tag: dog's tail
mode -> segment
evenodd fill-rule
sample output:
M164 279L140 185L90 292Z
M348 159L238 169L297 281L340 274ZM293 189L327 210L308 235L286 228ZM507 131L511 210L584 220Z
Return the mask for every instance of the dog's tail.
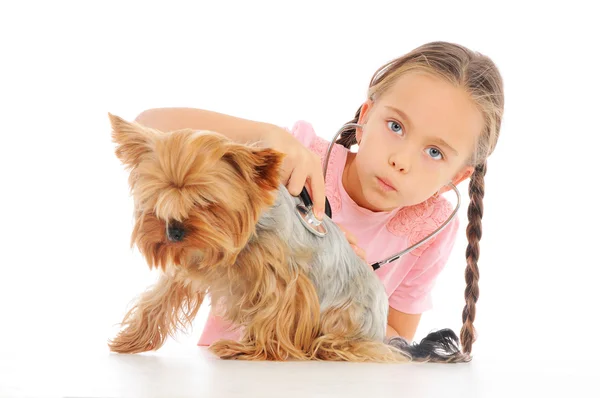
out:
M373 362L392 363L421 362L442 363L462 363L471 361L470 356L461 352L458 346L458 338L451 329L444 329L430 334L418 343L411 344L402 337L394 337L383 342L361 339L349 339L333 334L327 334L317 337L310 350L309 359L335 361Z
M399 351L409 359L409 361L416 362L451 363L463 363L471 361L471 356L460 351L459 344L459 340L455 333L450 329L441 329L430 333L419 342L411 344L402 337L394 337L387 340L386 343Z

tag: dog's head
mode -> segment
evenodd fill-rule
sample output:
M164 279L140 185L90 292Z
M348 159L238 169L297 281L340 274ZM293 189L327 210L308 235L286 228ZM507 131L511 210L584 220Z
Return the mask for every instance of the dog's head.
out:
M115 153L129 172L129 184L134 201L135 221L130 244L136 245L150 266L164 268L168 265L201 267L220 264L225 265L232 261L248 241L262 212L274 203L279 184L279 168L284 155L272 149L239 144L216 132L187 129L165 132L149 128L134 122L128 122L119 117L109 114L112 130L112 139L117 145Z

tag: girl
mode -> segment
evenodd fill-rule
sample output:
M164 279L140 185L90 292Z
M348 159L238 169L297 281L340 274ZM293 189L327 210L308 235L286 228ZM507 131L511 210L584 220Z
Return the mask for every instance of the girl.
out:
M504 107L503 81L497 68L489 58L459 45L445 42L432 42L419 47L381 67L371 79L367 97L351 121L362 126L342 133L332 150L325 179L321 173L328 142L317 136L309 123L300 120L289 129L203 110L184 108L152 109L141 113L136 120L145 125L166 131L183 128L206 129L218 131L239 142L259 141L287 154L281 173L282 180L291 194L298 196L305 184L314 202L314 208L318 218L323 216L326 195L331 205L333 220L343 229L359 255L369 263L389 257L427 236L446 220L452 211L451 204L439 195L447 190L450 183L456 185L470 177L467 236L465 305L460 339L465 353L470 354L475 337L473 324L478 296L478 264L486 159L493 152L498 139ZM457 217L440 233L408 254L376 271L387 291L389 298L388 337L399 336L412 341L423 312L432 308L431 293L437 277L446 264L458 231ZM239 332L232 329L218 315L218 302L213 304L198 345L208 345L221 338L239 338ZM356 152L349 150L355 143L359 147Z

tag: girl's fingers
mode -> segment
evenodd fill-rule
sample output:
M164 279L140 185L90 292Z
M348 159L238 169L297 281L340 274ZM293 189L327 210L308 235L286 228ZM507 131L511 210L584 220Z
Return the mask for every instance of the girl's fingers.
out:
M357 255L365 262L367 261L366 258L366 253L363 249L358 247L357 244L357 238L343 227L340 225L336 224L344 234L349 243Z
M355 252L362 260L366 262L366 252L362 249L353 244L351 245Z
M299 196L305 184L306 178L306 173L298 168L295 168L292 172L286 186L290 194L294 196Z
M357 241L356 237L344 228L342 226L338 225L338 226L342 232L343 232L347 239L350 244L356 244L357 242Z

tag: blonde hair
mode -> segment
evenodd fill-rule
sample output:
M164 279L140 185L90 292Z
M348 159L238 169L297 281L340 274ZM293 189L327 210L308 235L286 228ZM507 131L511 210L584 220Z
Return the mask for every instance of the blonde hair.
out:
M471 156L467 163L475 168L470 180L469 189L468 224L466 230L468 241L466 252L467 267L465 273L466 286L465 293L466 304L463 310L462 318L463 324L460 335L464 353L470 354L475 337L474 322L479 291L478 283L479 277L478 259L479 255L479 242L482 232L481 220L483 215L484 179L487 169L487 159L495 149L499 136L504 109L504 98L503 81L498 69L492 60L488 57L458 44L436 41L418 47L406 54L385 64L376 71L371 80L367 96L374 101L389 89L398 77L409 72L424 72L432 74L458 87L464 88L482 114L484 121L484 127ZM348 148L357 143L355 129L347 129L336 142ZM358 123L361 112L362 105L356 113L351 123Z

